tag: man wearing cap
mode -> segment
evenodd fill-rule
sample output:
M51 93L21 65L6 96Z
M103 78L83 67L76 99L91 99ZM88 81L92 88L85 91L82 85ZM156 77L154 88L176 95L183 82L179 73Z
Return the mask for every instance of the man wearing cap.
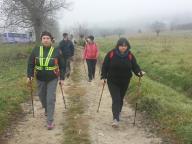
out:
M69 33L63 33L63 39L59 44L58 48L61 49L62 53L63 56L65 61L66 61L66 74L65 74L67 78L69 78L71 69L70 64L70 63L73 58L72 58L74 55L74 46L72 42L71 41L70 39L69 41L68 34Z

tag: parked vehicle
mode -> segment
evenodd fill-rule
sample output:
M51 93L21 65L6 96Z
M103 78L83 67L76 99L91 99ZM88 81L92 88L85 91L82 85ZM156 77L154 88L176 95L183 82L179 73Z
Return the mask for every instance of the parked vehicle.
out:
M7 33L0 34L0 38L1 42L6 43L27 43L32 41L32 38L29 34L19 33L5 32Z

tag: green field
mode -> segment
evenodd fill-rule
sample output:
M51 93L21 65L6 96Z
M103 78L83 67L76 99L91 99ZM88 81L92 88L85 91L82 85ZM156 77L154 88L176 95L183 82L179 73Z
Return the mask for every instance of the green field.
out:
M180 143L191 144L192 142L192 75L192 61L191 63L192 55L192 36L190 32L171 32L167 33L164 33L158 37L153 34L143 34L137 35L127 36L132 46L131 50L136 57L138 62L142 68L147 74L142 81L142 95L139 99L139 110L149 117L155 129L161 134L166 135L172 139L173 143ZM97 39L98 44L100 47L101 55L99 56L104 57L105 53L114 47L119 37L112 36L114 37L101 38ZM133 104L137 101L136 92L136 84L139 79L134 77L131 83L130 88L127 99L129 103Z
M191 60L192 58L192 34L189 32L171 32L169 33L164 33L158 37L153 34L143 34L131 36L126 36L128 37L132 47L132 51L136 57L141 67L147 74L142 80L142 93L140 98L138 99L136 95L136 86L138 78L134 77L131 83L127 98L128 102L134 105L137 99L139 103L139 110L149 118L154 128L162 135L166 136L172 140L172 143L179 143L192 144L192 64ZM1 65L0 74L0 133L16 118L21 111L21 108L19 104L27 100L30 96L26 86L26 67L28 54L33 46L31 45L14 45L0 44L0 67ZM103 58L107 51L113 48L117 41L118 37L113 36L109 37L103 38L98 38L97 42L100 48L101 54L101 58Z
M27 59L28 55L27 54L32 46L26 45L1 44L0 47L0 99L0 134L8 127L6 126L10 125L10 122L15 120L15 118L18 118L18 114L21 113L21 107L19 104L26 100L29 96L29 92L27 91L26 82L26 69Z

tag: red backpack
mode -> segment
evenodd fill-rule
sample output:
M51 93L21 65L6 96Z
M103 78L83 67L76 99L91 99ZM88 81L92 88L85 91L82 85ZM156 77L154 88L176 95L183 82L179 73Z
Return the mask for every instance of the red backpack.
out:
M113 50L109 53L109 57L111 61L115 53ZM127 59L131 61L133 56L131 52L129 52L128 55Z

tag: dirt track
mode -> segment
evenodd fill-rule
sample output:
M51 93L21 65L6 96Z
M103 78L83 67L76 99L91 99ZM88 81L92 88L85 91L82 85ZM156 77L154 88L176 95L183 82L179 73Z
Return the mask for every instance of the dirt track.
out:
M87 92L85 97L86 105L86 110L84 114L88 119L89 131L90 137L92 144L161 144L161 139L156 137L152 134L146 131L143 127L141 123L141 117L137 118L137 123L135 127L133 127L133 120L134 112L129 106L126 102L123 108L120 126L117 130L111 127L112 118L111 105L111 100L109 92L106 85L104 91L99 114L96 112L98 104L100 94L102 86L99 84L99 80L98 71L97 72L97 76L95 80L90 83L86 81L85 71L82 63L81 63L80 70L82 75L82 79L80 83L81 87L85 88L86 92ZM63 129L65 121L65 111L61 94L59 87L57 93L57 97L55 113L55 122L56 126L54 130L48 131L46 127L46 121L43 110L37 96L35 102L35 118L32 117L32 114L28 114L18 125L14 131L14 135L8 142L8 144L35 144L39 143L44 144L62 144L63 140ZM30 105L24 104L24 108L27 113L30 109ZM67 89L67 85L71 83L68 79L65 84L65 89Z
M14 136L9 140L8 144L39 144L37 143L46 144L58 144L62 143L63 139L63 125L65 121L64 118L64 112L65 112L63 103L60 91L58 88L57 93L56 107L55 114L55 129L51 131L48 131L46 125L46 118L44 115L44 111L41 106L40 102L38 99L38 97L36 97L34 102L35 106L35 118L33 118L32 114L29 114L20 122L19 123L14 131ZM26 104L24 104L23 103L25 112L27 113L29 112L31 108L30 105Z
M161 143L161 139L157 138L152 134L146 131L143 127L141 123L141 116L137 116L137 122L135 128L133 125L134 112L126 102L123 103L125 103L122 111L121 117L120 126L117 130L111 127L112 121L112 116L111 105L112 103L108 88L106 85L105 87L102 99L99 113L96 112L102 87L102 85L97 81L99 81L99 77L98 77L90 84L87 82L82 82L86 85L87 89L87 93L86 97L89 105L88 107L87 114L90 118L90 132L92 143L93 144L159 144Z

